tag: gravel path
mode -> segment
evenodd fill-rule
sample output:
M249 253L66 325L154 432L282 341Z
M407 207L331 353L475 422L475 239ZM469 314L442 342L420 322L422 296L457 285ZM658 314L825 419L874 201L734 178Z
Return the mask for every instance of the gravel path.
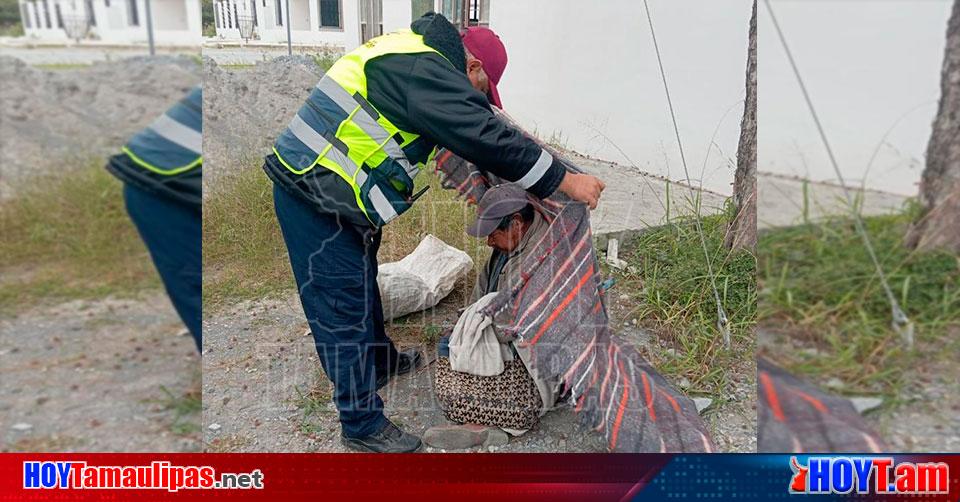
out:
M303 452L334 452L347 451L340 445L338 416L330 398L330 386L320 367L311 336L305 336L306 325L298 298L242 303L209 316L204 322L205 342L204 352L203 407L204 442L208 451ZM417 373L397 378L381 391L387 416L410 432L421 435L428 427L446 422L434 400L432 386L434 365L430 364L421 367ZM530 452L605 452L603 438L594 432L582 430L570 408L562 408L546 415L538 427L495 451ZM420 314L432 324L451 322L455 319L455 309L443 302L432 313ZM388 334L394 336L398 328L389 325ZM308 405L300 394L309 394L312 399ZM436 353L421 347L432 360Z
M0 387L0 451L110 451L114 452L195 451L199 449L199 415L195 412L180 416L170 396L178 398L199 387L200 367L193 341L189 336L181 336L182 325L163 292L154 292L137 299L105 299L93 301L74 301L52 307L39 307L12 317L0 317L0 365L3 369L3 383Z

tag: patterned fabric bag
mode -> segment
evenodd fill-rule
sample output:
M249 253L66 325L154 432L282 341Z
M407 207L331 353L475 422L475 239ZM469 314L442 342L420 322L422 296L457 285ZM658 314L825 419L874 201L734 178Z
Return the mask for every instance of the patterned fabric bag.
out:
M452 370L447 357L438 357L436 366L435 383L436 395L447 418L454 422L478 424L497 427L522 430L529 429L538 423L542 400L533 380L520 360L504 361L505 369L501 374L493 376L479 376Z

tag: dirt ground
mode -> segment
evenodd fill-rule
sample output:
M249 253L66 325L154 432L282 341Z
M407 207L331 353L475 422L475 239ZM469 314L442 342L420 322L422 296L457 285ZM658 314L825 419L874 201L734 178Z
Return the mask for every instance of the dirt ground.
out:
M158 290L135 299L78 300L54 306L37 307L14 316L0 318L0 365L3 369L3 383L0 387L0 451L110 451L115 452L198 451L200 435L197 395L200 383L200 365L192 339L182 334L183 327L165 295Z
M205 450L220 452L284 452L347 451L340 445L337 412L331 400L331 387L320 366L298 298L292 294L281 300L248 301L205 315L204 328L203 429ZM756 450L755 366L750 358L729 375L730 385L726 394L702 414L720 450L747 452ZM420 435L431 426L447 423L433 396L434 365L428 363L415 374L397 378L381 391L387 416L410 432ZM484 451L523 452L606 452L605 441L599 433L582 429L570 406L562 406L543 417L539 426L502 447ZM454 324L463 301L458 291L465 290L462 283L459 289L433 309L408 316L388 326L388 334L401 348L419 346L429 362L436 358L435 344L424 335ZM610 305L613 326L625 340L646 350L666 351L669 347L658 338L617 316L633 309L626 305Z

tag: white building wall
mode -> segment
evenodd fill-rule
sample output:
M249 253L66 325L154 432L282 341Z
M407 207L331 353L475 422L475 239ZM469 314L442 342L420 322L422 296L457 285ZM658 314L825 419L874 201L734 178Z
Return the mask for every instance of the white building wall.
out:
M866 186L905 195L916 195L937 104L947 22L952 1L889 1L863 2L777 2L773 5L847 182L856 185L866 178ZM758 169L820 180L836 180L835 175L767 13L761 10L758 44L763 54L759 67L759 108L762 118L758 133ZM881 139L890 131L868 173L867 166Z
M343 0L343 13L344 35L342 42L345 51L350 51L360 45L361 33L359 4L358 0Z
M401 29L408 29L412 20L412 4L410 0L382 0L383 12L383 32L387 33Z
M342 28L320 28L319 2L315 0L291 0L291 38L293 43L299 45L329 45L343 48L348 52L359 45L361 38L358 0L341 0L341 20ZM286 0L266 0L266 7L263 7L263 0L258 0L256 4L258 25L257 31L258 35L257 40L270 43L286 43L287 37ZM408 28L411 22L412 5L410 0L382 0L382 19L385 33L399 29ZM220 25L217 29L217 38L236 41L241 40L239 30ZM227 0L227 2L215 2L215 10L233 5L236 0ZM277 5L279 1L282 18L282 25L278 23L275 14ZM240 14L250 10L246 2L241 2L238 6Z
M505 110L542 137L560 136L569 148L607 160L628 163L618 147L641 169L677 180L685 179L642 2L631 0L607 0L599 3L570 0L491 0L490 27L498 33L506 46L509 62L499 88ZM650 0L650 4L691 176L696 179L704 171L704 187L726 194L731 193L734 168L727 159L735 159L744 91L751 0ZM719 122L719 129L715 141L723 153L712 149L704 170L704 157Z
M200 0L152 0L151 6L154 19L154 38L157 45L183 46L200 45L202 41L202 24L200 8ZM102 0L94 0L93 7L96 24L90 31L92 35L102 41L121 45L146 43L148 39L147 32L145 0L136 0L139 20L139 26L130 26L128 14L129 4L128 0L111 0L109 6ZM47 0L52 28L47 28L43 10L43 1L29 2L21 0L26 5L28 14L31 15L31 27L24 26L26 36L45 41L68 41L66 32L57 25L55 4L59 2L63 16L86 13L83 0ZM40 13L41 27L36 24L36 13Z

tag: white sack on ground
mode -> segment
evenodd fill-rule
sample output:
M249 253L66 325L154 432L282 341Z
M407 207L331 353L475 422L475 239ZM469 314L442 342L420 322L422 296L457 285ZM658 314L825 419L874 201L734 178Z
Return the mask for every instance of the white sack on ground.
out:
M457 280L469 272L473 267L473 261L467 253L448 245L433 235L427 235L411 254L396 262L381 264L378 270L378 282L382 299L384 316L388 320L435 306L445 297L451 293Z

